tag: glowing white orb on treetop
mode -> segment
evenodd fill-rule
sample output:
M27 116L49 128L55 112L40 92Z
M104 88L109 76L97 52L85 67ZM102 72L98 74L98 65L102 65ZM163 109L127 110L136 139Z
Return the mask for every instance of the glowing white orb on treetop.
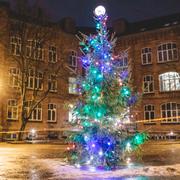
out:
M97 6L94 11L94 14L97 16L105 15L106 11L105 7L101 5L99 6Z

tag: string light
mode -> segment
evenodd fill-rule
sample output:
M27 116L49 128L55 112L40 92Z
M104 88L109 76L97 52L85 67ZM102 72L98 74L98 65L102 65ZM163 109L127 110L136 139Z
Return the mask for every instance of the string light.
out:
M70 161L74 163L76 167L89 166L89 171L94 171L100 166L109 169L116 167L122 162L122 156L126 153L135 150L147 139L147 135L144 133L137 133L133 135L125 135L126 122L130 122L131 117L130 108L137 100L136 95L131 90L129 85L128 72L127 70L122 70L119 68L120 62L116 56L112 54L115 40L108 37L108 32L106 24L107 20L107 16L103 7L97 7L95 11L95 16L97 35L83 36L82 42L80 42L81 50L84 54L82 58L80 58L85 68L86 66L86 73L85 77L80 77L78 81L79 91L82 94L73 108L73 111L76 119L70 123L76 127L80 128L79 132L75 132L69 137L71 142L75 144L73 148L69 148L68 154L70 157Z

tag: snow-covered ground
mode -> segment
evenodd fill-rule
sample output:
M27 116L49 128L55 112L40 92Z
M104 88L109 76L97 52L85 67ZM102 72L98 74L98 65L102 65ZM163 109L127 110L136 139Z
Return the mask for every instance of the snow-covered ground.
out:
M0 143L0 180L68 180L120 180L118 179L127 180L150 180L148 179L157 180L180 180L180 142L150 142L145 144L142 148L142 160L136 161L136 164L131 163L125 167L117 170L111 171L104 171L96 170L92 167L87 169L79 169L72 166L68 164L65 160L65 156L64 152L68 146L64 145L42 144L24 144L20 145L12 144Z
M45 167L51 166L53 171L54 176L50 179L72 179L77 180L84 179L89 180L94 179L92 180L101 179L113 179L117 178L130 179L135 179L135 177L139 177L139 179L142 177L148 177L153 179L153 177L165 179L172 179L176 177L176 179L177 179L179 175L179 180L180 180L180 164L169 165L161 166L145 166L143 167L130 165L125 168L119 169L120 170L109 171L95 170L92 166L88 169L84 170L83 169L74 167L69 165L65 162L54 159L45 159L47 160L42 160Z

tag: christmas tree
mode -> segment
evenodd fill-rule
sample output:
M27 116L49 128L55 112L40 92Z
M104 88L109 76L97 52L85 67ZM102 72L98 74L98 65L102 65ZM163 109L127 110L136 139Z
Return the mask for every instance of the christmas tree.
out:
M69 122L75 127L80 127L79 131L73 133L70 137L70 142L74 143L73 147L68 147L69 160L78 167L87 166L95 168L102 167L108 169L116 168L125 158L125 154L129 154L138 148L139 145L143 144L147 137L146 133L137 133L133 135L128 134L124 124L130 117L130 107L136 102L137 98L136 94L132 92L132 88L129 86L128 69L123 70L120 68L121 58L116 58L113 54L113 49L115 45L115 38L109 38L106 24L107 20L107 16L104 7L98 6L95 10L95 18L97 34L88 36L81 34L80 42L81 50L83 55L81 58L83 65L86 69L86 76L79 79L79 84L80 96L73 110L74 119Z

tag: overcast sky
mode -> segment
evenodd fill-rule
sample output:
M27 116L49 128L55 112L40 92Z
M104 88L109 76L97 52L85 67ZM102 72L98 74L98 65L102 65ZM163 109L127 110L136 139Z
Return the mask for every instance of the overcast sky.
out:
M150 19L155 17L167 15L176 13L180 12L180 0L39 0L41 5L42 6L43 6L53 19L53 20L57 21L64 17L69 16L70 16L74 17L76 21L79 26L92 26L93 24L93 11L96 6L101 4L105 6L107 10L109 16L109 20L111 21L118 18L124 18L130 22L140 21L146 19ZM29 0L32 2L35 0Z

